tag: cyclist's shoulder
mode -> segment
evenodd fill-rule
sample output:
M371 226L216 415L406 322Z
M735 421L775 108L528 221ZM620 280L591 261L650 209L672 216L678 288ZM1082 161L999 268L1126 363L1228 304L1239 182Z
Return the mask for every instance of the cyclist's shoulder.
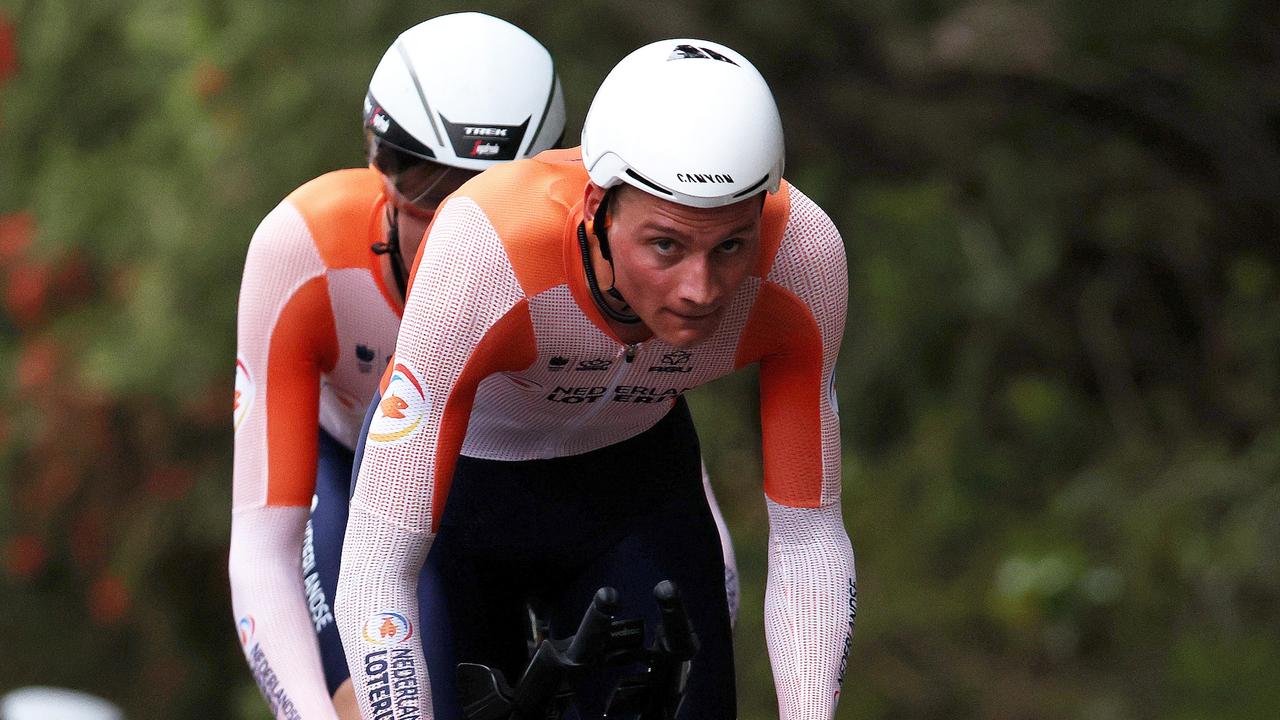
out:
M839 241L839 234L829 214L816 202L794 184L784 179L778 192L771 195L768 201L784 207L787 222L786 229L793 234L829 235L834 233L835 239Z
M827 213L815 202L794 185L785 179L777 192L769 195L766 199L763 220L762 235L768 259L762 277L781 269L780 265L810 267L828 264L838 259L843 263L844 247L840 233Z
M487 211L532 214L543 214L566 210L581 200L582 191L588 178L577 148L545 151L533 157L493 166L468 181L455 195L468 197Z
M313 275L340 268L367 268L373 263L370 237L380 216L376 212L383 201L382 177L373 169L359 168L327 173L304 184L289 194L261 221L252 238L246 265L265 264L272 270L270 276L286 273Z
M369 168L353 168L329 172L302 185L287 196L285 203L296 210L325 266L330 269L369 267L373 260L370 248L373 224L381 219L377 211L384 200L384 187L382 177L376 170Z
M580 215L580 206L588 178L576 149L544 152L535 157L492 167L464 184L442 207L428 244L445 243L471 253L477 245L475 239L491 231L502 248L505 261L509 262L528 290L541 289L563 282L563 248L566 236ZM452 222L467 215L481 222Z
M375 202L379 200L383 192L382 176L373 168L351 168L329 172L303 184L288 195L285 200L298 210L308 221L327 222L342 221L353 214L365 221Z

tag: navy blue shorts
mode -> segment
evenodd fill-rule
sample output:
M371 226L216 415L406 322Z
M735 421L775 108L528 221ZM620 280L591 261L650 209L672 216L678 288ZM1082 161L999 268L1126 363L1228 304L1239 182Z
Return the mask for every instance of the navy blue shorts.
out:
M701 647L692 664L688 693L680 717L701 720L736 718L732 645L719 536L703 490L698 440L684 399L653 428L632 439L585 454L554 459L510 462L460 457L428 565L445 580L442 585L454 638L455 660L499 667L513 684L527 665L528 605L549 623L552 638L571 636L598 587L611 586L620 592L622 617L644 617L648 644L652 642L659 615L652 591L661 580L673 580L680 589ZM639 668L597 672L576 688L578 708L566 718L599 719L616 679Z
M620 592L620 618L644 617L647 645L652 643L659 619L652 588L662 580L672 580L679 587L701 648L693 661L681 720L730 720L736 717L733 653L720 540L702 485L700 448L687 405L682 397L664 419L640 436L589 453L554 459L510 462L459 457L443 517L419 582L420 613L437 720L462 720L453 681L456 662L479 663L500 669L513 685L520 677L529 659L530 607L548 624L552 639L572 635L597 588L610 585ZM575 687L577 707L569 710L565 720L593 720L603 715L608 693L620 677L637 673L638 667L598 670ZM325 522L336 570L346 512L344 487L341 528L334 516ZM342 658L335 631L331 642L323 642L327 678L332 657ZM312 517L330 517L323 496ZM328 594L337 577L332 571ZM340 681L347 677L344 661Z

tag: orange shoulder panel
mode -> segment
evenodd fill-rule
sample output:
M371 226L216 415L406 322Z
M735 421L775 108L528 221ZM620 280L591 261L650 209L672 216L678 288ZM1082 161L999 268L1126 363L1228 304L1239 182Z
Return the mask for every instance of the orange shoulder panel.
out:
M790 185L783 179L777 192L766 195L762 218L761 233L761 252L755 275L762 278L767 277L782 241L783 235L789 219L790 209Z
M329 269L352 268L376 268L376 257L370 249L371 244L378 240L380 211L385 201L382 176L373 168L359 168L330 172L303 185L288 196L287 200L299 210L311 233L323 261Z
M470 197L480 206L497 232L512 263L515 274L527 296L532 296L564 282L563 238L573 210L580 203L588 178L581 162L578 149L547 151L531 159L513 162L491 168L467 183L457 194Z
M753 307L735 359L735 367L740 368L753 362L760 362L760 391L765 491L775 502L794 507L815 507L820 504L823 472L822 453L821 406L823 351L821 332L811 311L801 299L781 286L765 281Z
M268 352L266 412L268 473L267 505L308 506L314 491L317 463L319 396L317 391L322 373L332 370L337 360L338 348L326 278L316 277L302 284L286 304L273 327Z

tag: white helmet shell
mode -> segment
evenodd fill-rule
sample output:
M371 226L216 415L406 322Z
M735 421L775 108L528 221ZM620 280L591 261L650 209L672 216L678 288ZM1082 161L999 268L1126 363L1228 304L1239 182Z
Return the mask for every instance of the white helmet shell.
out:
M403 32L389 48L373 73L364 107L365 127L381 139L407 152L453 167L480 170L504 161L531 156L555 146L563 135L565 120L563 93L548 50L526 32L503 20L473 11L434 17Z
M673 39L652 43L634 51L617 64L598 89L587 116L582 133L582 157L593 183L607 189L624 182L658 197L688 206L713 207L730 204L764 191L773 192L779 188L784 165L784 144L781 123L773 96L758 70L740 54L720 44L697 39Z
M56 687L30 686L11 691L0 699L0 717L4 720L123 720L124 716L121 710L106 700L78 691Z

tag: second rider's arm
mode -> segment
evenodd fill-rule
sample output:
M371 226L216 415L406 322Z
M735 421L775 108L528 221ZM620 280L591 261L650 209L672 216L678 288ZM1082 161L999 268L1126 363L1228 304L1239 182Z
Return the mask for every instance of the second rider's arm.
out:
M300 213L286 200L261 222L248 250L238 310L232 529L228 567L238 633L251 670L275 718L337 719L325 682L316 637L316 622L333 622L331 617L314 618L308 603L302 569L302 545L315 483L317 460L319 386L321 374L334 365L337 349L323 263Z

